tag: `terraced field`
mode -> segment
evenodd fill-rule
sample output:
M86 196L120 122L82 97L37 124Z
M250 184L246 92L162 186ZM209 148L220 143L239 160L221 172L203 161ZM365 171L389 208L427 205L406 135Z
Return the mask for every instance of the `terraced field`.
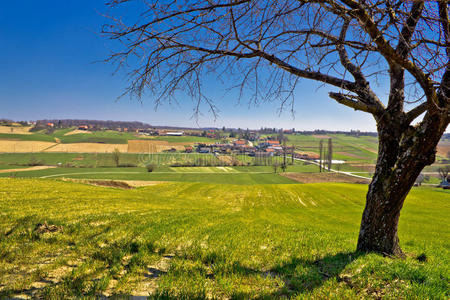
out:
M168 183L128 190L46 179L0 179L0 297L28 296L54 299L111 296L149 296L166 299L209 298L240 299L256 298L337 299L445 299L449 297L450 234L448 220L450 194L446 191L414 187L405 203L399 226L400 244L408 255L402 260L354 251L367 186L343 184L231 185L203 183Z

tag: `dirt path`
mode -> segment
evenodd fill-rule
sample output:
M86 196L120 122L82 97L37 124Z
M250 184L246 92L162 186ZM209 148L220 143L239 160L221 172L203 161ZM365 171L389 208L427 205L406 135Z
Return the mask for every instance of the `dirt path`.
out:
M69 181L73 182L89 184L99 186L114 187L126 189L149 186L157 185L163 183L167 183L164 181L151 181L129 180L122 180L100 179L78 179L64 178L61 180L65 181Z
M325 182L344 183L355 183L368 184L371 180L367 178L364 179L351 176L346 174L341 173L327 172L323 173L285 173L279 174L285 177L289 178L302 183L321 183Z
M17 169L8 169L0 170L0 173L20 172L25 171L31 171L47 169L52 168L57 168L54 166L35 166L33 167Z

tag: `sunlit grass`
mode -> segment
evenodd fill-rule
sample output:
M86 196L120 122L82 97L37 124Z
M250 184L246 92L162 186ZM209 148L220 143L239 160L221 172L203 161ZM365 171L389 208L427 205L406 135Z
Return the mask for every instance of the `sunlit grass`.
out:
M62 298L85 295L151 295L164 298L253 298L257 297L332 298L448 298L449 258L449 231L447 223L450 195L445 190L413 189L405 204L400 221L400 239L402 247L408 254L407 260L396 260L373 254L363 255L354 251L367 186L343 184L265 185L227 185L196 183L170 183L131 190L122 190L53 180L31 179L0 179L0 297L27 293L42 297ZM45 222L63 227L63 232L38 234L34 230L36 224ZM426 258L420 261L415 258L421 255Z

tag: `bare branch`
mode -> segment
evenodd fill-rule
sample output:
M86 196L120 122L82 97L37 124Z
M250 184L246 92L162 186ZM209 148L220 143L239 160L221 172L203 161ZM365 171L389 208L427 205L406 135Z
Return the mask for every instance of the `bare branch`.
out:
M346 95L339 93L330 92L329 95L332 99L336 100L339 103L354 109L362 111L373 114L373 115L377 115L382 112L377 106L373 105L366 104L362 102L359 100L354 100L358 98L347 95Z

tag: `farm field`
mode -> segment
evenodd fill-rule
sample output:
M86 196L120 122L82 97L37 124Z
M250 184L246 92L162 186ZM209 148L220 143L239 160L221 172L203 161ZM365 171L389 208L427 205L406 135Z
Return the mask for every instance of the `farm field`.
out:
M32 134L28 131L33 127L29 126L8 126L0 125L0 133L15 134Z
M41 152L39 153L0 153L0 164L21 165L31 164L34 162L38 162L43 165L50 165L55 166L59 164L64 165L69 164L72 166L84 167L107 166L115 166L112 153L87 153ZM212 154L184 153L158 153L149 154L121 153L119 163L122 164L133 164L137 166L144 166L148 164L154 164L160 166L183 165L209 166L212 165L222 165L221 160ZM236 160L239 164L243 164L249 168L256 167L252 165L255 161L254 158L242 155L237 155ZM298 161L294 161L294 165L288 165L288 169L318 170L313 164L308 167L302 162ZM275 161L281 164L283 160L282 157L274 157L268 160L268 166L263 166L265 170L270 172L274 170L271 165ZM291 159L287 159L287 163L291 163ZM252 166L247 166L248 162ZM302 165L302 167L297 166Z
M63 144L80 143L93 143L116 144L127 144L129 140L133 140L138 139L145 140L164 141L170 143L191 144L199 142L212 143L220 141L204 137L190 136L154 136L142 136L129 132L120 132L112 130L86 131L77 130L74 128L56 129L50 133L45 133L45 131L29 132L30 127L16 127L0 126L0 140L34 141L58 142ZM14 131L10 131L12 127Z
M346 184L226 185L199 183L167 183L127 190L47 179L9 179L0 180L0 297L29 296L48 298L119 296L152 296L165 299L194 298L260 298L371 299L375 298L406 299L444 299L449 297L449 248L450 232L447 225L450 195L448 191L414 187L405 203L399 226L400 243L407 255L406 260L394 259L375 254L366 255L354 251L367 186Z
M377 153L377 138L370 136L362 136L358 137L341 134L319 135L321 136L313 135L295 135L289 134L284 136L288 138L287 145L295 145L297 148L307 152L320 153L318 148L321 138L324 142L324 147L327 148L327 139L332 137L333 149L333 159L350 161L354 161L372 163L376 161Z
M145 168L55 168L29 171L25 171L6 173L0 173L0 177L9 177L32 178L36 177L49 178L66 178L89 179L131 180L150 181L166 181L189 182L198 182L228 184L244 185L247 184L287 184L298 183L295 181L269 171L268 168L258 171L254 171L246 169L242 170L238 167L230 167L230 169L224 167L172 168L167 167L165 168L158 168L152 173L147 172Z

